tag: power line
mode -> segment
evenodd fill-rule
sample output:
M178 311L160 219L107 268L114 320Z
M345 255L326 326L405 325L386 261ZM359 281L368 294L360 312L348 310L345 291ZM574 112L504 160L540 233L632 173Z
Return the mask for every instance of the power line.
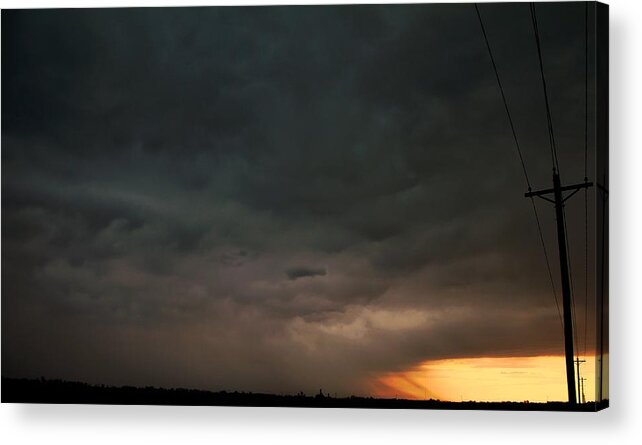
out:
M513 137L517 150L528 189L531 190L531 187L524 160L521 149L519 144L514 125L509 109L496 64L492 52L482 18L477 3L475 7L486 45L491 61L496 78L501 94L504 106L508 119Z
M588 3L585 3L585 89L584 138L584 181L588 182L588 53ZM584 317L584 342L583 353L586 357L587 346L588 302L588 189L584 189L585 231L585 274Z
M585 265L584 302L584 336L583 355L586 356L587 346L587 336L588 314L588 190L585 189L584 195L585 219Z
M574 366L574 351L578 350L577 345L578 339L577 332L575 294L573 287L572 266L565 213L565 202L582 188L586 189L592 185L585 176L584 183L562 186L560 174L552 120L545 75L543 65L540 39L535 7L535 3L530 3L530 10L537 48L540 71L546 108L546 114L553 167L553 188L526 193L525 197L537 196L555 205L558 244L564 314L563 328L564 332L566 378L567 378L568 401L570 405L576 405L580 379L579 368L580 358L576 359L578 366L575 371ZM575 387L575 374L577 370L578 388ZM546 195L554 194L554 199L549 199ZM573 191L565 197L564 191ZM585 170L588 163L585 158ZM585 245L585 250L589 249Z
M563 321L554 281L549 259L543 235L539 218L536 208L535 202L533 197L531 197L531 201L538 229L539 236L543 250L546 264L551 286L552 292L554 297L561 328L563 329Z
M501 81L497 67L479 9L478 5L474 4L475 8L485 42L495 75L509 123L524 175L529 192L532 190L523 155L520 147L512 117L508 106L506 96ZM560 308L549 259L543 234L540 221L534 199L531 197L532 206L541 243L543 250L548 273L560 323L563 331L563 322Z
M570 243L568 234L566 213L564 206L562 210L564 214L564 227L565 239L567 254L568 262L569 280L570 288L571 304L572 316L573 332L573 336L575 351L579 353L578 344L577 327L577 323L575 297L573 274L572 269L572 265Z
M585 56L584 99L585 103L584 122L584 171L585 181L589 180L588 179L587 175L588 169L588 100L588 59L589 55L588 46L588 1L585 4Z
M608 197L608 191L604 188L602 191L602 207L601 236L600 275L600 337L599 341L600 345L600 373L599 396L599 401L603 401L603 386L604 358L604 299L605 287L604 283L605 277L605 262L607 255L605 252L605 242L607 234L605 225L607 221L606 216L607 211L606 209ZM606 168L603 166L602 177L602 184L606 186Z
M576 297L574 285L570 244L568 233L565 208L563 206L562 211L564 214L564 226L565 238L568 262L568 267L570 290L571 308L571 312L573 332L573 341L576 355L577 373L578 397L579 399L580 371L580 363L586 360L579 360L579 350L578 346L579 340L577 333L577 320Z
M534 3L530 3L530 11L534 30L538 56L540 72L543 87L546 110L547 120L552 161L553 165L553 169L559 172L559 165L555 140L554 136L553 125L548 95L546 80L544 72L541 48L538 25L536 16L535 5Z

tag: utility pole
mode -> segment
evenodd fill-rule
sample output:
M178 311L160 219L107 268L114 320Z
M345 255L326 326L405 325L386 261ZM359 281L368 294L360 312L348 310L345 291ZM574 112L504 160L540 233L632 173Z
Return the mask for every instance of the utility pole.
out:
M580 395L581 393L580 388L580 384L582 379L580 377L580 364L584 363L587 361L583 359L581 361L578 356L575 360L577 373L577 394L578 400L580 399Z
M424 399L427 400L428 400L428 374L426 371L426 382L425 391L425 395Z
M566 373L569 404L573 405L577 404L577 399L574 372L574 365L573 336L571 295L569 273L568 255L567 248L564 217L564 202L581 189L587 188L593 185L592 182L588 182L586 177L584 183L566 186L562 186L559 174L555 168L553 171L553 188L536 191L529 191L525 193L525 197L539 197L554 204L556 213L558 248L559 253L563 303L563 319ZM564 198L563 192L573 191ZM553 200L545 196L553 194Z
M584 390L584 381L588 380L587 379L583 377L580 379L581 385L581 399L583 404L587 403L586 402L586 400Z

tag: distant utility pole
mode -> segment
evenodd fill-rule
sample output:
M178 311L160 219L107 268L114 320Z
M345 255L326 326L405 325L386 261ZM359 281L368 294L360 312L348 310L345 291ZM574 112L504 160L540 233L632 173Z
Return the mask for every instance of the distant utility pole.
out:
M564 202L581 189L588 188L594 184L585 178L584 183L572 185L562 186L558 171L554 168L553 173L553 188L536 191L529 191L524 195L527 197L539 197L555 205L557 228L557 234L560 264L563 304L563 323L564 333L566 373L569 405L577 405L577 399L574 372L573 330L572 321L572 309L567 246L564 216ZM563 192L573 191L564 198ZM553 194L553 200L545 196Z
M427 400L428 400L428 376L426 372L426 374L425 393L424 399Z
M582 377L580 380L581 384L581 395L582 403L585 404L586 402L586 400L584 390L584 383L587 379Z
M582 359L581 361L578 356L575 360L577 372L577 390L578 398L581 393L580 388L581 379L580 376L580 366L581 364L586 362L586 360Z

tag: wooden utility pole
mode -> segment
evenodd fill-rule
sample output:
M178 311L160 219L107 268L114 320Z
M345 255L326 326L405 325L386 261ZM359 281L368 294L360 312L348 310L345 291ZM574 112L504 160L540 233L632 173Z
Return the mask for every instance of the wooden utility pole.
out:
M581 393L580 388L580 384L582 380L580 377L580 366L581 364L586 362L586 360L582 359L581 361L578 356L575 360L576 365L577 379L577 394L578 402L580 399L580 395Z
M570 285L568 257L564 216L564 202L581 189L587 188L594 185L585 178L585 183L566 186L562 186L559 173L554 168L553 173L553 188L536 191L529 191L524 195L527 197L539 197L554 204L556 213L558 248L559 252L563 307L563 319L566 373L569 404L573 405L577 404L576 384L574 374L574 361L573 338L571 290ZM565 198L563 192L572 191ZM545 196L553 194L553 200Z
M583 404L587 403L586 402L586 400L584 390L584 383L587 379L583 377L580 379L581 385L581 399Z

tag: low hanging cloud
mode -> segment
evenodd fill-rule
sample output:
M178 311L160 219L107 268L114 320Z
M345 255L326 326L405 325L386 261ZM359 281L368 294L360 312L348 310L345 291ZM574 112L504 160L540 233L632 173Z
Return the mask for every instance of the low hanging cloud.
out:
M286 270L286 274L289 280L296 280L302 278L320 276L325 276L327 272L325 268L316 268L304 267L298 266L300 267L293 267Z

